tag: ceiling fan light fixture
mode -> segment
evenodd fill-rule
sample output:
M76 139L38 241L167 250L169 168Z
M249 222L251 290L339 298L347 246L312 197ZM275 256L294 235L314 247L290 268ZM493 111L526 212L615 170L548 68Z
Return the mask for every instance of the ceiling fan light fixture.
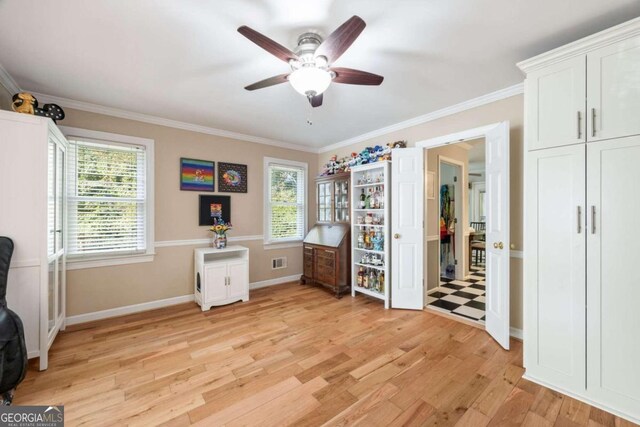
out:
M299 93L307 97L320 95L328 88L332 79L331 73L326 70L314 67L302 67L295 70L289 75L288 79L294 89Z

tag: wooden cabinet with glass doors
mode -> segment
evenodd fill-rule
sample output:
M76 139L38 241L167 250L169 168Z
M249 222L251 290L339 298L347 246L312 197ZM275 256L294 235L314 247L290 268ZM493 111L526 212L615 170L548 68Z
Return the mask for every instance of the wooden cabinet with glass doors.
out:
M350 223L350 208L349 204L350 178L350 173L342 173L334 175L321 176L316 179L316 198L317 214L316 218L318 223Z

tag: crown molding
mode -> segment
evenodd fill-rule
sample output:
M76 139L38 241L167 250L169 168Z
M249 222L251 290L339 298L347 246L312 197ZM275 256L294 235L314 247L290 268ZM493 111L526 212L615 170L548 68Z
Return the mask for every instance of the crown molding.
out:
M54 103L64 107L99 114L142 122L157 125L227 138L277 147L306 152L317 153L317 148L297 144L284 142L256 136L250 135L179 121L125 110L116 108L103 106L91 103L30 91L41 103Z
M589 36L541 54L529 59L517 63L517 65L525 74L542 68L577 56L584 55L591 51L598 49L625 39L640 35L640 17L639 17Z
M0 63L0 84L12 95L21 91L20 87L12 77Z
M524 83L518 83L518 84L493 92L429 113L379 129L339 142L320 148L317 152L322 153L331 151L377 137L442 118L448 116L504 99L524 93Z
M317 154L324 153L373 138L431 121L524 93L524 86L522 82L518 84L429 113L376 130L324 147L317 148L299 144L291 143L204 126L125 110L36 92L31 92L41 103L55 103L64 107L99 114L184 130L238 140ZM0 65L0 84L13 94L22 91L10 74Z

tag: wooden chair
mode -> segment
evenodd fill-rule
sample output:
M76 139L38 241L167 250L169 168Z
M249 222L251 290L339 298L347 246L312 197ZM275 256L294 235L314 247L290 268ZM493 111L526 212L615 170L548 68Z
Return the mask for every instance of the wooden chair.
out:
M481 262L486 262L486 244L485 240L486 222L471 222L470 225L475 231L477 233L483 233L478 236L473 236L470 242L470 247L471 257L470 261L475 260L474 264L477 265Z

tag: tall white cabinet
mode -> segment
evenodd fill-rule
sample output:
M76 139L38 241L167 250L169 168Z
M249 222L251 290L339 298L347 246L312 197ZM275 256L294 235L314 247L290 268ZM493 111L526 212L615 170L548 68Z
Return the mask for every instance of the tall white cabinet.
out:
M28 354L29 358L39 357L39 370L46 370L48 363L48 351L59 330L64 329L65 318L66 260L66 205L65 184L67 141L51 119L9 112L0 110L0 235L12 238L15 247L8 278L7 298L8 306L18 314L23 321Z
M351 170L351 204L352 232L351 236L352 248L352 264L351 293L353 297L358 293L382 300L386 310L390 307L391 296L390 289L390 222L390 170L391 164L388 160L355 166Z
M640 203L640 51L640 18L619 26L518 64L527 75L525 85L525 136L527 148L525 163L525 217L524 361L527 378L570 395L640 424L640 271L636 266L640 252L640 227L636 226Z

